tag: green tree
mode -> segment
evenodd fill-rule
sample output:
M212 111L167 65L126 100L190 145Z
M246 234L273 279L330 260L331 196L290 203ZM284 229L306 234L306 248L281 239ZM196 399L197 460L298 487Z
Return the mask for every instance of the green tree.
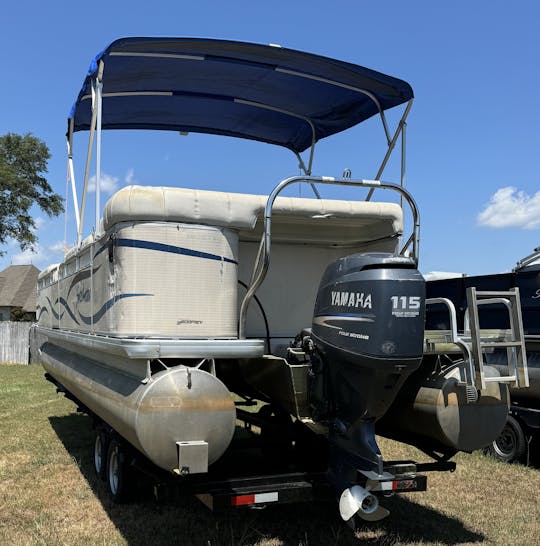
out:
M17 240L22 250L33 247L37 240L35 229L35 223L31 211L34 204L50 216L56 216L63 211L63 198L54 192L44 176L47 172L47 162L50 156L47 145L41 140L28 133L23 136L13 133L8 133L0 137L0 245L4 245L9 237ZM6 253L0 250L0 256Z

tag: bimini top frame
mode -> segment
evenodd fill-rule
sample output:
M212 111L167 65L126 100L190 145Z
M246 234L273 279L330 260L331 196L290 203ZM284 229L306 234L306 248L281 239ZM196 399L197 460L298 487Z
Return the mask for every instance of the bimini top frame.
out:
M96 147L96 228L99 222L100 195L101 129L147 129L210 133L251 139L283 146L294 152L306 176L311 175L315 143L321 139L349 128L375 115L380 115L388 147L375 178L379 180L401 133L402 137L402 186L405 178L404 146L406 119L412 104L413 92L406 82L357 65L276 46L231 41L189 38L126 38L117 40L95 57L68 120L68 175L71 181L79 243L81 243L89 175L95 134ZM75 184L72 155L73 133L82 130L90 130L82 198L79 206ZM402 103L408 103L393 137L389 131L384 111ZM310 154L306 165L300 154L309 148ZM319 197L316 187L310 182L315 194Z

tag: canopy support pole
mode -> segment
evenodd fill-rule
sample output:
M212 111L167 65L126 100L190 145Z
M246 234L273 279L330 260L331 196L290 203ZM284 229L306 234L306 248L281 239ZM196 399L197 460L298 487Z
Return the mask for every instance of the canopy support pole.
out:
M100 219L101 203L101 148L102 126L102 94L103 84L99 79L96 83L96 104L97 116L96 139L96 178L95 201L95 230L97 233Z
M309 162L307 168L301 156L297 151L295 154L299 161L299 166L306 176L311 176L311 171L314 154L315 143L314 138L314 132L313 135L313 139L311 147L310 152ZM314 183L308 182L313 191L317 199L321 199L320 193Z
M82 239L82 232L84 225L84 220L88 187L91 160L92 156L94 139L98 117L98 99L97 95L99 94L101 99L101 92L102 88L100 87L98 92L98 85L102 85L103 67L104 69L103 61L100 61L97 77L92 84L92 116L90 126L90 132L89 136L83 186L83 191L80 210L80 221L77 240L77 246L80 246ZM99 123L101 131L101 115L100 117ZM101 114L101 107L99 104L99 113ZM98 181L96 179L96 187Z
M316 133L315 126L311 119L299 114L280 108L251 101L237 98L233 100L238 103L281 113L304 120L310 126L312 134L312 140L307 168L302 158L298 152L294 152L298 159L299 159L300 167L307 176L311 176L312 164L313 164L314 152L316 141ZM310 181L310 185L316 196L319 200L321 198L320 194L314 184Z
M393 137L389 144L387 151L379 168L375 177L375 180L379 180L383 173L389 159L393 151L398 140L399 136L403 130L406 124L406 120L412 106L413 100L411 98L408 102L404 112ZM372 187L369 192L366 198L366 201L370 201L372 196L375 189ZM402 167L403 165L403 159L402 161Z
M406 121L402 121L401 142L401 175L400 184L402 188L405 188L406 178L406 133L407 125ZM400 202L401 207L403 207L403 198L401 195Z
M401 186L405 188L406 172L406 134L407 124L404 120L402 123L402 130L401 134L402 138L401 147Z
M80 227L80 223L79 206L73 162L73 128L74 122L73 118L70 118L68 125L67 152L68 150L68 178L71 185L73 204L74 209L77 232L79 234Z
M93 84L92 86L92 114L87 151L84 180L83 183L83 192L81 201L80 216L80 222L77 241L77 246L80 246L82 239L82 232L84 221L89 177L95 130L97 118L97 111L95 103L95 89Z

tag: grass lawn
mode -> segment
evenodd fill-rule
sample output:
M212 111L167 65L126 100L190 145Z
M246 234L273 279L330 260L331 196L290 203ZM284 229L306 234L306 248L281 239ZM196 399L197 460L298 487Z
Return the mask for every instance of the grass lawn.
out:
M406 494L383 500L382 504L391 511L390 517L377 524L367 525L354 535L341 520L335 503L271 506L258 511L237 510L225 515L215 516L194 498L158 503L151 498L128 506L115 506L108 499L104 484L95 477L92 461L93 434L89 417L75 413L75 405L56 393L54 387L43 378L43 369L37 366L0 365L0 541L0 545L44 544L95 545L123 544L240 545L256 544L262 546L356 544L389 545L419 545L492 544L533 546L540 543L540 470L502 464L476 453L457 455L458 470L454 473L429 473L427 492ZM406 458L427 459L412 448L382 439L379 444L386 459Z

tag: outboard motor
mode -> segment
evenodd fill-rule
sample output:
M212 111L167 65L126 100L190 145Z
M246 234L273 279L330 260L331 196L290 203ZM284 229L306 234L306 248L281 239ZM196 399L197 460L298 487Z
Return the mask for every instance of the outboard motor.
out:
M387 411L407 377L418 368L422 358L425 311L425 282L413 259L384 253L352 254L328 265L321 282L316 300L311 337L315 346L310 388L310 403L314 419L328 422L330 429L331 457L330 472L335 472L336 485L347 487L348 474L352 475L358 470L383 474L382 457L375 440L374 423Z

